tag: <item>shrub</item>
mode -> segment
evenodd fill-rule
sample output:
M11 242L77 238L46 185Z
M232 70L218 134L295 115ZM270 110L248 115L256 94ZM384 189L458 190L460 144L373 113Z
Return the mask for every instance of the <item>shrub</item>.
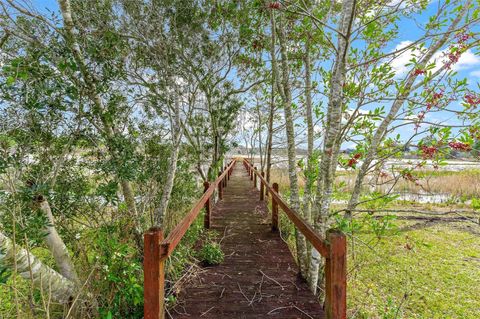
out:
M224 258L224 254L219 244L215 242L208 242L203 245L203 246L199 253L199 258L204 262L209 265L217 265L223 262Z

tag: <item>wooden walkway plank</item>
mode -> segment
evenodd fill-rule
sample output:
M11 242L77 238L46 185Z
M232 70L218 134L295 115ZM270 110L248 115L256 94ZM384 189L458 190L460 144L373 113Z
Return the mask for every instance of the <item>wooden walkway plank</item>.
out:
M211 228L220 233L220 237L224 237L221 243L225 256L224 262L217 266L205 267L201 273L179 293L177 307L168 311L173 318L227 318L231 319L254 318L324 318L325 315L315 296L309 291L305 281L298 276L298 269L287 246L279 236L278 232L272 232L270 220L267 210L267 203L259 200L260 195L258 190L254 188L251 178L239 162L235 168L226 188L223 189L223 199L211 211Z

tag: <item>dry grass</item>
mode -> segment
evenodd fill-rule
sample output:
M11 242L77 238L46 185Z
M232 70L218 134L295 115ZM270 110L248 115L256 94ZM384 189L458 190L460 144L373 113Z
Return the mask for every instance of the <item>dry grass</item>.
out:
M272 167L270 181L271 179L271 184L276 183L274 182L278 183L280 189L289 189L290 187L289 177L288 174L288 170L284 169L273 168ZM303 188L305 183L304 182L303 176L299 175L298 178L299 188Z
M441 193L448 194L459 197L464 196L471 198L472 197L480 197L480 171L476 170L467 170L459 172L425 172L419 175L418 183L422 186L417 186L413 183L404 181L401 181L395 188L400 191L418 192L423 189L425 191L433 193Z
M425 192L435 194L447 194L451 196L469 198L476 197L480 197L480 170L467 170L458 172L448 171L420 171L413 174L418 179L416 183L401 178L394 187L395 192L421 193ZM352 191L356 175L352 173L337 175L337 185L341 182L345 183L342 190L348 192ZM377 190L384 191L391 187L390 183L375 187L368 186L369 179L367 176L365 190ZM387 179L381 179L378 183L385 183Z

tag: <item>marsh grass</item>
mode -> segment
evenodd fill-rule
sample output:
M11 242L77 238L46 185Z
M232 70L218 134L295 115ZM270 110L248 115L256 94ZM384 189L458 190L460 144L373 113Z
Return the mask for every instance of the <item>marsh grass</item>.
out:
M380 318L384 319L415 318L454 318L475 319L480 318L480 251L480 225L471 222L455 221L453 216L442 217L439 221L434 221L435 215L421 215L427 217L427 221L411 219L412 213L391 213L399 218L393 221L398 231L382 233L380 237L372 230L364 229L349 236L348 259L348 300L349 318L361 319ZM449 193L456 196L464 196L477 197L480 189L480 171L476 170L458 172L418 172L418 178L427 183L432 192ZM413 209L436 212L453 207L451 203L435 204L424 204L402 201L397 201L387 204L390 209ZM280 219L282 235L295 256L294 228L284 214L280 213ZM288 199L289 187L288 176L285 171L273 170L271 181L279 183L284 198ZM419 192L413 183L402 182L397 186L409 192ZM343 172L336 180L349 180L353 182L354 174ZM348 183L336 192L348 197ZM341 209L343 205L333 205L332 210ZM357 214L354 219L362 220L362 214ZM478 213L471 216L473 220L478 220ZM428 221L429 216L434 220ZM461 207L457 203L455 208Z
M448 171L424 171L413 172L413 174L418 180L418 185L410 181L400 179L394 188L394 192L407 193L411 193L415 194L419 193L446 194L453 197L468 199L480 197L480 170ZM337 185L342 185L344 191L348 193L352 191L356 175L352 172L343 172L337 176L336 181ZM391 184L375 187L375 190L385 191ZM365 186L363 191L371 191L371 187ZM379 181L382 183L386 182L386 178Z

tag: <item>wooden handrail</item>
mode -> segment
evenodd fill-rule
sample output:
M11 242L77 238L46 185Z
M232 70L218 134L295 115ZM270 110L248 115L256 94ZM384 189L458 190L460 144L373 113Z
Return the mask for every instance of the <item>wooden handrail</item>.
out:
M215 189L220 185L222 188L225 187L225 183L226 177L229 172L235 164L236 160L233 160L223 172L215 181L210 184L209 188L205 191L203 195L196 204L191 210L183 219L169 234L161 243L161 254L162 258L168 258L172 253L175 248L181 240L190 226L198 215L201 210L209 200L214 193Z
M262 174L255 170L253 170L254 174L259 178L260 182L272 196L272 197L278 205L285 213L294 224L309 241L312 245L322 256L327 257L328 255L328 249L327 244L318 234L311 225L306 222L299 214L289 207L285 201L274 189L266 180Z
M163 230L157 227L153 227L144 234L144 319L163 319L165 316L164 299L165 279L165 261L173 252L203 207L207 208L204 223L205 228L210 228L211 198L218 186L219 192L219 199L221 199L221 193L223 188L227 186L227 182L237 159L233 159L231 163L227 166L214 182L210 183L204 183L204 194L190 211L174 229L169 234L164 240L163 237Z
M345 235L340 231L333 229L328 230L326 236L325 240L296 212L288 206L284 199L278 193L278 183L271 185L266 181L263 171L260 173L248 160L244 159L243 163L251 179L255 180L255 188L257 178L260 182L260 200L264 200L263 191L264 187L272 196L272 231L278 231L278 206L282 209L290 220L321 255L326 258L325 267L325 308L327 319L346 319L346 259L347 255L346 248L347 244Z

